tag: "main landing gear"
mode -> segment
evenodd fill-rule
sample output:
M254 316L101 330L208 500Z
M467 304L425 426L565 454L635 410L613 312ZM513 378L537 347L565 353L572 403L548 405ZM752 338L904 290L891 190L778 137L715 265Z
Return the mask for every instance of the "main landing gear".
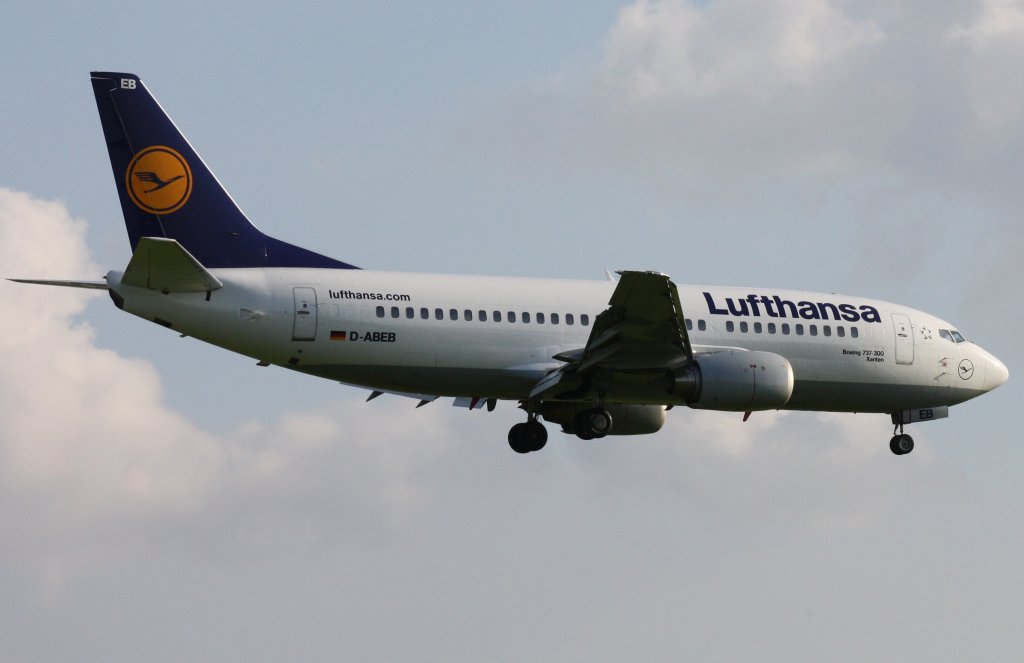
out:
M526 422L515 424L510 430L508 436L509 444L513 451L522 454L540 450L545 446L548 436L546 429L537 419L532 417Z
M897 455L904 455L910 453L914 448L914 440L910 435L903 433L903 424L898 424L894 429L894 434L890 441L890 450ZM897 429L900 433L895 433Z
M563 427L563 432L574 433L583 440L590 440L603 437L611 433L613 421L610 413L602 406L582 410L573 415L570 422L559 420ZM510 430L508 436L509 445L515 452L523 454L539 450L545 446L548 437L546 429L537 418L537 415L531 412L527 421L513 426Z

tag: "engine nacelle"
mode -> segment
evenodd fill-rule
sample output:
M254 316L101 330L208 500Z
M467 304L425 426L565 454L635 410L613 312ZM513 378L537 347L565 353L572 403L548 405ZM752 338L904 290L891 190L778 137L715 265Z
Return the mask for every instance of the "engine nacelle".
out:
M612 417L612 427L608 435L638 435L655 433L663 427L666 417L665 407L661 405L621 404L605 404L605 408ZM559 424L565 432L574 433L574 417L581 411L591 409L594 405L582 403L564 403L547 401L541 404L540 414L548 421Z
M724 351L698 356L695 365L688 366L675 375L675 393L685 395L687 404L692 408L731 411L757 411L783 408L788 402L794 389L794 377L792 367L787 359L777 354L761 351Z

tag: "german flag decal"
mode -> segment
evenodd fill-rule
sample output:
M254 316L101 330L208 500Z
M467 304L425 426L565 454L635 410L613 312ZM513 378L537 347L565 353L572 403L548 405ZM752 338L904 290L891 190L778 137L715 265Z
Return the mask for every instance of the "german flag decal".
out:
M347 331L331 331L330 336L331 341L345 341L347 337Z

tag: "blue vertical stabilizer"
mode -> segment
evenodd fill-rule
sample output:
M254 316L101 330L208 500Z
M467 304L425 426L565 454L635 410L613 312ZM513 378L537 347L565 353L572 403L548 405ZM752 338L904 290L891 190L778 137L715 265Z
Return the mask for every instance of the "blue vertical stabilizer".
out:
M92 84L128 233L133 252L143 237L161 237L175 240L206 268L251 267L295 267L350 268L354 266L269 237L253 226L136 75L124 73L92 72Z

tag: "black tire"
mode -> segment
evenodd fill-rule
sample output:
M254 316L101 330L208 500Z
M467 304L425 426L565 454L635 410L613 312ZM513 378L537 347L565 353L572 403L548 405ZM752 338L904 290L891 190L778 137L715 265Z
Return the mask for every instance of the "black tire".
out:
M522 454L528 453L532 450L528 445L524 430L527 425L526 423L519 423L512 426L508 434L508 442L511 449L517 453Z
M896 455L901 455L901 454L897 445L899 435L894 435L891 439L889 444L891 452Z
M548 437L547 430L539 421L534 420L523 424L524 428L522 437L524 441L525 446L529 447L528 451L537 451L541 449L546 445Z
M902 434L898 436L896 445L899 451L899 455L904 455L913 451L914 447L914 442L912 437L906 434Z

